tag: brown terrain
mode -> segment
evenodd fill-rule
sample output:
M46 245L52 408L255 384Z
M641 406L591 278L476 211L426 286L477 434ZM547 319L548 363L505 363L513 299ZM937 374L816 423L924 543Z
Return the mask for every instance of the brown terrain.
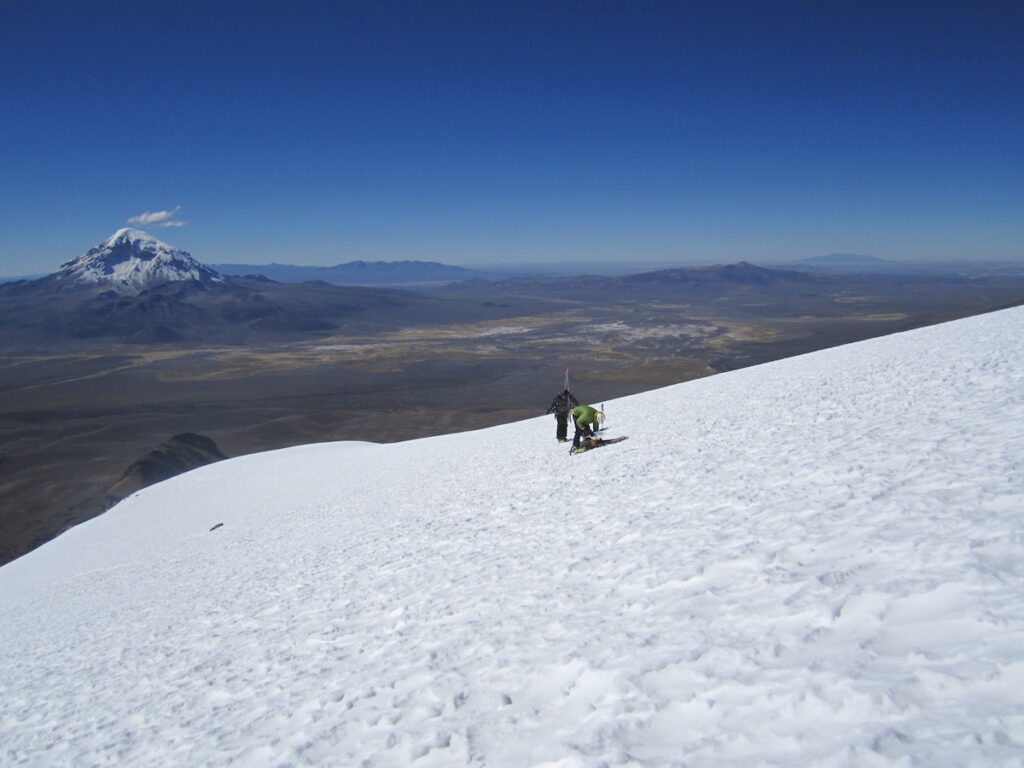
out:
M592 299L567 286L459 287L460 298L501 306L503 318L424 324L384 331L322 333L313 338L232 346L216 343L184 345L97 342L7 351L0 364L0 437L0 564L13 559L77 523L103 511L116 497L145 483L124 476L127 468L169 438L188 432L209 437L227 457L307 443L338 440L393 441L480 428L543 414L569 367L579 400L595 403L736 368L1014 304L1024 300L1021 280L988 284L876 283L859 281L778 291L770 285L704 295L679 289L637 293L632 288L594 289Z

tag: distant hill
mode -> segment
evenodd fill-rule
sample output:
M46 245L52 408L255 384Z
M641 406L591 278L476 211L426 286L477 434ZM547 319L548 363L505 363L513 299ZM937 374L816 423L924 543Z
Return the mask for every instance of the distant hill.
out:
M700 286L719 285L744 286L767 286L788 283L808 284L815 280L804 273L794 271L764 268L744 261L739 263L687 268L679 268L635 274L621 278L622 282L628 284L640 284L647 283Z
M816 273L894 275L921 275L978 277L1017 276L1024 274L1024 263L1009 261L1003 262L971 260L967 259L948 261L893 260L852 253L835 253L811 257L788 263L774 265L778 268L800 270Z
M211 266L223 275L261 275L277 282L298 283L317 280L338 285L380 285L403 284L444 283L468 279L480 275L479 271L435 262L413 261L372 262L362 261L354 261L326 267L316 266L299 266L274 263L262 265L246 264L217 264Z
M586 275L551 277L540 276L513 278L491 281L475 279L450 285L445 290L449 293L497 293L591 299L604 298L613 299L647 297L686 297L690 299L745 293L771 291L783 294L788 290L802 290L829 279L797 271L765 268L746 262L734 264L677 268L619 276Z

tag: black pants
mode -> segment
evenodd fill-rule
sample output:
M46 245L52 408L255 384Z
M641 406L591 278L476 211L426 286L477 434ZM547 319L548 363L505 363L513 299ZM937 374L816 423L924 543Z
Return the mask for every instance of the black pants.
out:
M593 437L594 433L593 428L597 425L588 425L580 426L574 422L575 430L573 441L573 447L579 447L582 439Z
M556 411L555 416L557 425L556 430L556 437L559 441L563 441L567 439L567 433L568 413L557 413Z

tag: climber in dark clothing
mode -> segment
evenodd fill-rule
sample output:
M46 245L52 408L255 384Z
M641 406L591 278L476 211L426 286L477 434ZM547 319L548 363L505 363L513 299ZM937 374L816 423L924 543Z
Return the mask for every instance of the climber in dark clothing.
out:
M556 420L556 438L560 443L567 441L567 429L569 412L575 407L579 405L578 400L568 389L565 389L557 395L556 395L546 413L554 413Z

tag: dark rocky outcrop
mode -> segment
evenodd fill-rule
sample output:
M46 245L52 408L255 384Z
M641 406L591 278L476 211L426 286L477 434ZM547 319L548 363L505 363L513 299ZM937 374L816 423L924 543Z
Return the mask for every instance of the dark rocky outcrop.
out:
M109 489L109 495L120 498L127 496L136 491L188 471L226 458L213 440L205 436L193 433L184 433L175 436L150 451L127 468L118 482Z

